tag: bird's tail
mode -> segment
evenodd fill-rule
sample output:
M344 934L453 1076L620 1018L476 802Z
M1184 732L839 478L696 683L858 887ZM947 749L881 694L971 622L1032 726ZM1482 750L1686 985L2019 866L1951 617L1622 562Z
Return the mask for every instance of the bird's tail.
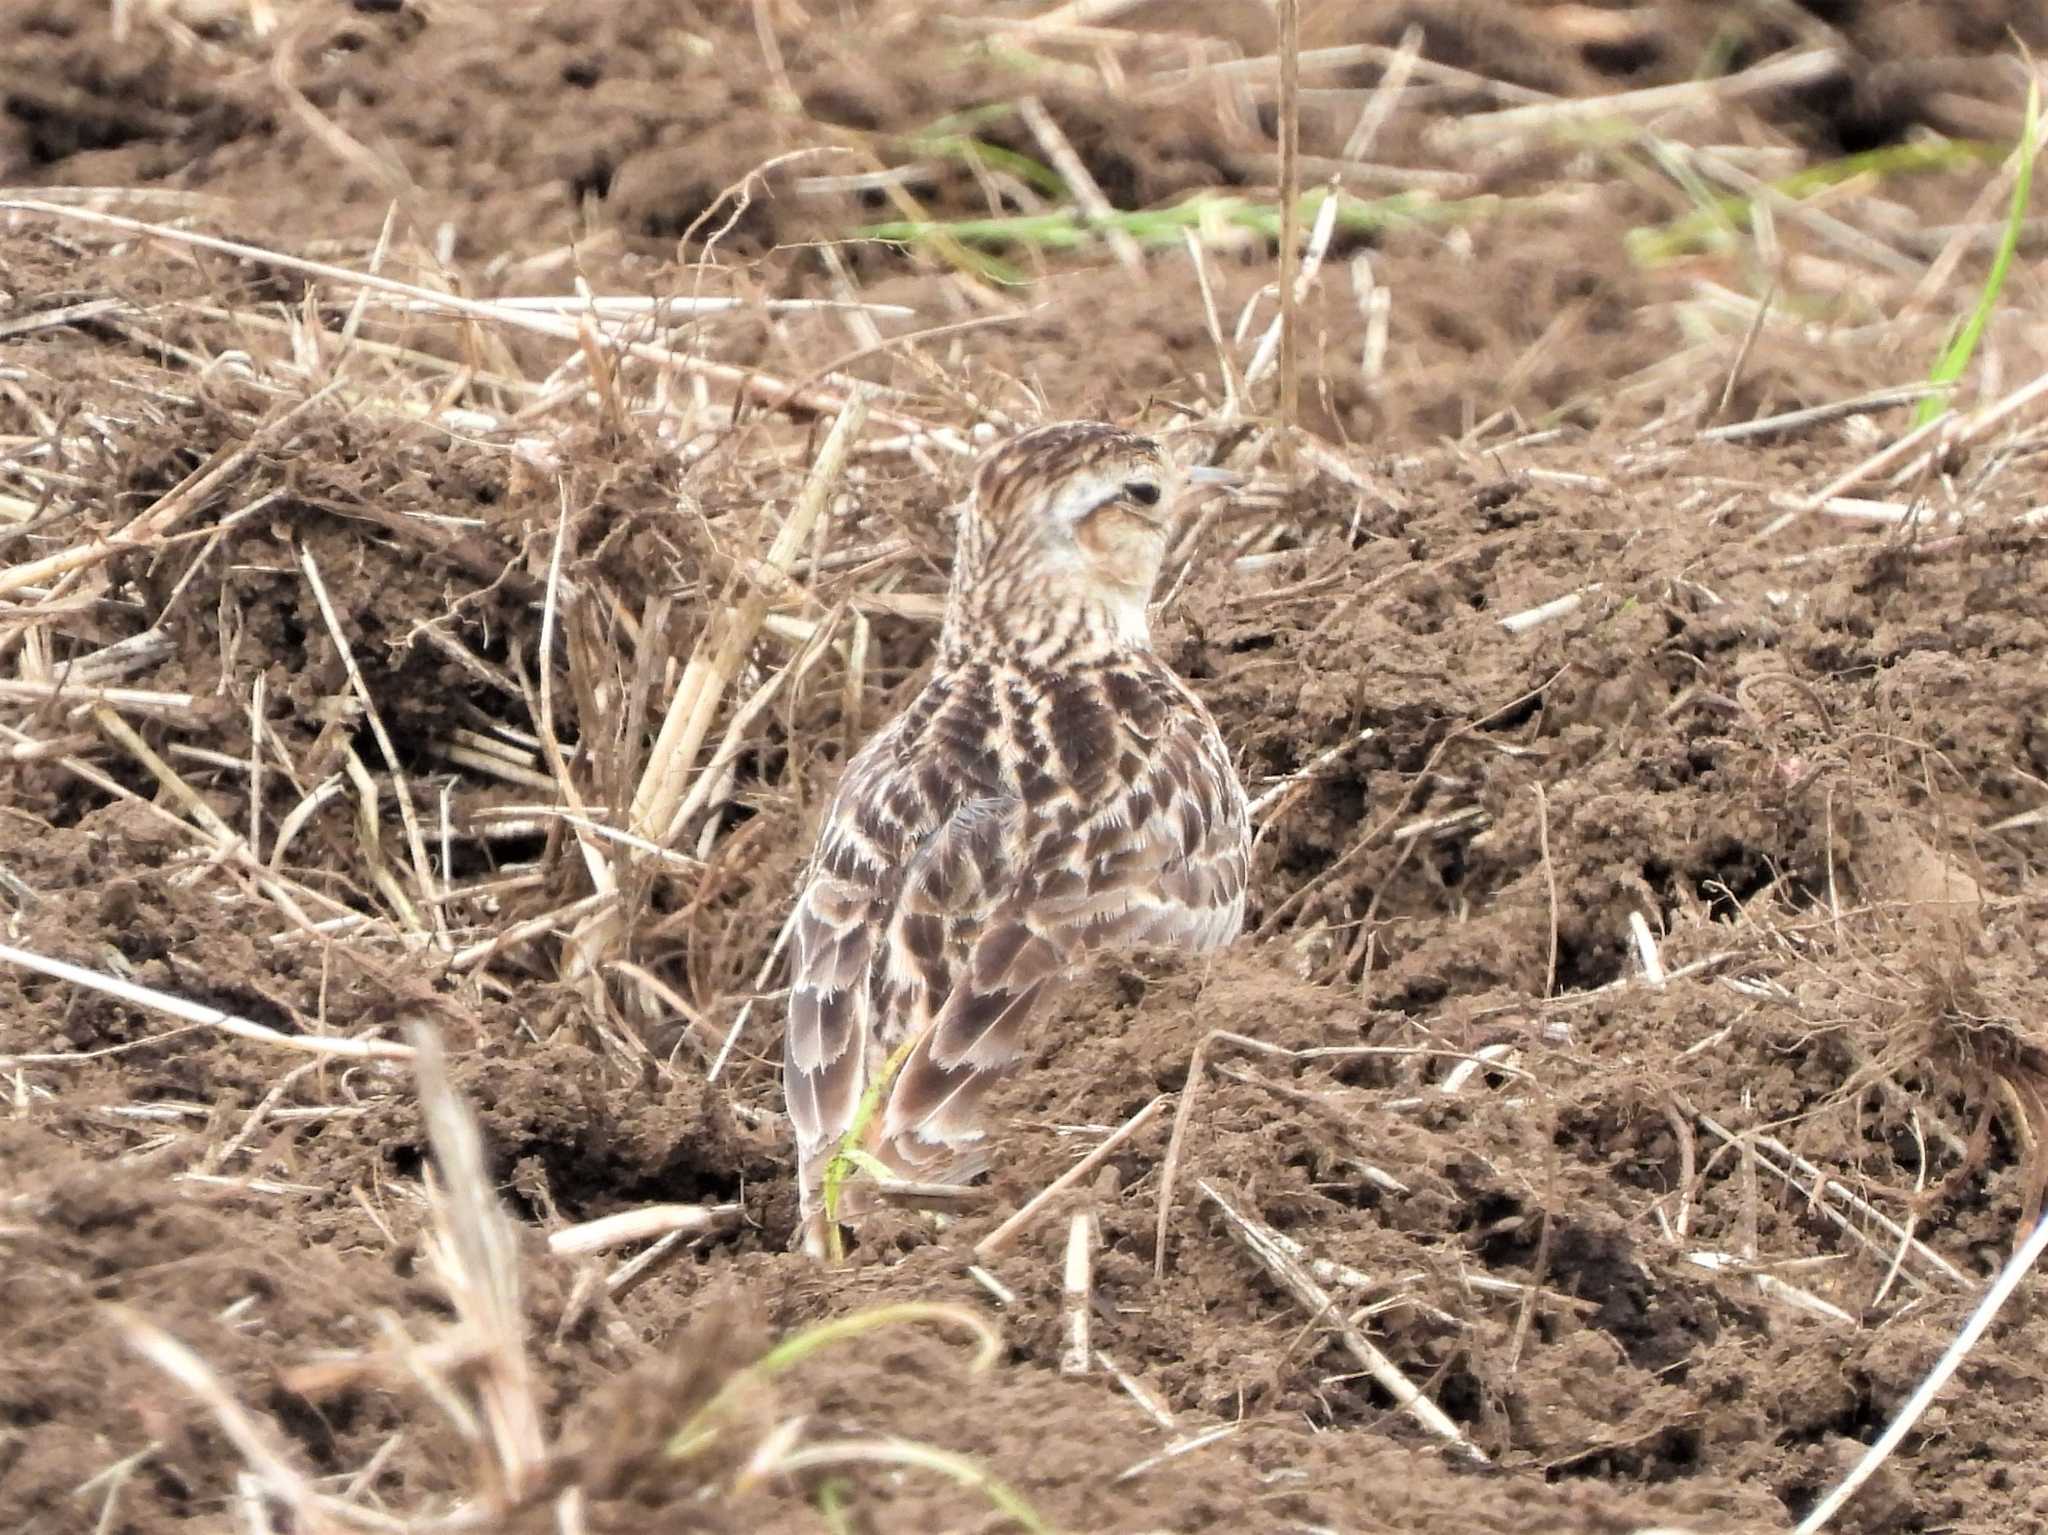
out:
M856 1170L837 1186L834 1219L826 1217L825 1170L837 1152L836 1147L799 1158L800 1220L791 1246L822 1259L831 1252L830 1228L833 1224L856 1225L879 1204L876 1172L904 1182L963 1186L990 1169L993 1153L979 1134L964 1140L938 1144L910 1130L886 1139L872 1137L864 1150L873 1163Z

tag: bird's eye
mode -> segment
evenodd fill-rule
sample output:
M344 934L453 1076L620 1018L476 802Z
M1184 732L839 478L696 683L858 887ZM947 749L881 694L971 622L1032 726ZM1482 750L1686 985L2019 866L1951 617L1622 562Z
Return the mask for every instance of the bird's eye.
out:
M1134 481L1126 484L1124 490L1129 499L1141 505L1148 506L1156 505L1160 501L1161 491L1157 484L1145 481Z

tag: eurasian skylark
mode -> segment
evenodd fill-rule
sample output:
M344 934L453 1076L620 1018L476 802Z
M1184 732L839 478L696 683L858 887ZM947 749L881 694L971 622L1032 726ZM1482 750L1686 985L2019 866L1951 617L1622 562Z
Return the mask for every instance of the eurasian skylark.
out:
M1052 425L1020 435L984 460L962 513L935 673L912 703L852 758L825 820L794 921L794 969L785 1040L785 1094L798 1148L806 1246L822 1246L824 1172L875 1092L858 1148L904 1178L962 1182L986 1163L986 1128L979 1110L988 1089L1023 1053L1030 1017L1085 953L1145 945L1201 951L1227 944L1241 929L1250 852L1246 797L1209 711L1152 650L1147 609L1187 478L1152 441L1099 422Z

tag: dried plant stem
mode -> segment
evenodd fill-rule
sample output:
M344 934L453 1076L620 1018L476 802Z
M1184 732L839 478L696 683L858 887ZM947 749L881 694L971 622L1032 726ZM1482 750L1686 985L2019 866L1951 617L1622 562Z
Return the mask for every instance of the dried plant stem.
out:
M1977 440L2005 421L2048 395L2048 372L2043 372L2028 383L1973 413L1956 429L1948 448L1959 448ZM1917 476L1933 463L1939 447L1925 450L1895 473L1894 482ZM1951 418L1945 413L1926 424L1936 428Z
M549 770L546 781L570 814L587 823L586 804L563 752L556 726L553 695L557 628L561 609L562 569L572 517L568 482L557 483L557 516L548 567L539 646L538 700L527 688L523 668L519 683L537 727L538 743ZM598 1014L604 1011L602 967L621 937L625 919L615 899L619 892L618 878L597 837L577 826L577 846L594 893L604 902L577 924L565 943L569 979L580 982L587 1001ZM594 369L602 363L602 357L592 356ZM619 415L618 430L625 430L624 416Z
M291 1510L295 1520L312 1532L333 1531L341 1519L379 1529L403 1530L403 1523L360 1508L342 1506L322 1496L307 1476L290 1463L279 1441L282 1436L259 1420L233 1396L210 1365L180 1341L125 1306L110 1305L108 1315L131 1350L181 1386L209 1411L222 1433L262 1483L264 1490Z
M396 294L437 309L579 344L583 334L574 320L455 295L373 274L290 256L280 252L112 214L25 199L0 199L0 209L74 220L212 250L238 258L339 283ZM667 347L604 336L607 348L664 367L690 372L727 385L774 408L794 408L823 414L844 410L849 397L821 388L803 388L751 368L717 362ZM927 436L928 425L909 416L877 415L898 431Z
M1299 123L1299 0L1278 0L1279 48L1281 63L1280 94L1281 215L1278 261L1281 313L1280 318L1281 424L1280 443L1282 472L1291 487L1297 480L1296 438L1299 419L1298 294L1291 267L1297 234L1300 184ZM1335 204L1335 195L1326 199L1326 208Z
M1855 1468L1796 1526L1795 1535L1816 1535L1904 1440L1980 1339L2003 1306L2048 1246L2048 1221L2037 1221L2023 1244L2012 1255L1961 1330L1882 1435L1859 1460Z
M589 1256L624 1246L677 1234L700 1234L735 1220L742 1210L738 1204L706 1205L661 1204L640 1207L566 1227L549 1234L548 1250L557 1257Z
M1696 1250L1686 1254L1686 1261L1699 1268L1715 1274L1729 1273L1748 1277L1757 1291L1769 1299L1834 1323L1852 1327L1858 1325L1857 1318L1843 1309L1803 1288L1792 1284L1771 1273L1758 1271L1750 1261L1714 1250Z
M755 977L753 990L757 994L764 991L780 962L794 928L799 905L792 901L789 912ZM757 997L751 994L739 1009L706 1075L706 1081L714 1082L718 1080L751 1016Z
M1951 409L1918 426L1840 475L1768 524L1755 535L1757 541L1771 537L1789 527L1803 515L1819 509L1870 477L1887 468L1932 436L1951 427L1956 418Z
M1066 0L1066 2L1036 16L1006 25L1022 30L1054 31L1077 26L1098 26L1142 5L1146 0Z
M1482 1465L1491 1461L1448 1416L1354 1326L1348 1322L1334 1300L1264 1224L1241 1215L1206 1181L1197 1184L1204 1197L1222 1214L1233 1237L1306 1309L1315 1322L1327 1320L1341 1341L1368 1374L1425 1430L1451 1444L1464 1456Z
M2018 146L1987 182L1961 220L1946 237L1944 243L1899 310L1897 318L1904 321L1930 306L1946 291L1961 260L1973 243L1973 237L1987 228L2002 237L2011 223L2008 219L1985 223L1998 203L2009 195L2024 163L2023 146ZM2033 147L2036 155L2048 140Z
M1811 1207L1851 1239L1881 1259L1887 1258L1883 1250L1829 1200L1840 1199L1896 1239L1904 1238L1913 1254L1953 1284L1965 1289L1974 1287L1968 1277L1926 1245L1906 1236L1902 1228L1850 1191L1767 1136L1737 1136L1706 1115L1695 1115L1700 1125L1717 1139L1733 1147L1752 1168L1761 1168L1809 1198ZM1793 1166L1789 1169L1761 1153L1759 1145L1777 1151ZM1909 1268L1902 1275L1917 1287L1925 1288L1926 1280ZM1795 1170L1813 1179L1811 1186L1801 1182Z
M1112 1479L1114 1483L1123 1483L1147 1474L1177 1459L1234 1436L1240 1432L1243 1425L1236 1423L1226 1423L1179 1439L1154 1454L1145 1457L1121 1471Z
M1095 1363L1110 1375L1146 1416L1166 1432L1174 1432L1178 1424L1169 1406L1141 1380L1126 1370L1105 1351L1098 1348L1094 1355Z
M1216 1030L1205 1035L1193 1049L1161 1170L1159 1199L1155 1219L1154 1278L1163 1279L1165 1272L1168 1231L1178 1170L1195 1107L1205 1079L1207 1054L1212 1044L1231 1043L1262 1049L1262 1043L1228 1031Z
M1418 56L1408 65L1415 77L1504 101L1533 104L1557 101L1555 95ZM1401 48L1375 43L1353 43L1298 51L1298 66L1314 69L1339 69L1367 62L1389 72L1402 60ZM1155 78L1166 80L1211 77L1233 80L1270 79L1278 73L1279 61L1271 55L1165 71Z
M1653 988L1661 988L1666 984L1667 975L1657 943L1644 914L1639 911L1631 911L1628 920L1631 936L1646 983Z
M1913 1254L1952 1282L1966 1289L1976 1287L1976 1282L1931 1248L1911 1237L1905 1228L1863 1199L1838 1180L1827 1176L1820 1168L1773 1136L1758 1135L1754 1137L1756 1145L1782 1159L1797 1171L1814 1180L1812 1192L1820 1196L1838 1198L1870 1220L1889 1236L1903 1242ZM1725 1138L1727 1132L1703 1119L1714 1132Z
M86 685L88 678L72 679L80 669L73 665L66 676L49 679L0 679L0 699L41 702L54 701L65 704L93 704L157 715L188 716L196 709L196 696L188 693Z
M1000 1252L1035 1221L1053 1201L1102 1164L1113 1151L1146 1125L1170 1096L1162 1094L1149 1102L1072 1167L1049 1184L976 1245L974 1251L977 1261L985 1262Z
M689 791L672 815L667 834L670 841L680 837L696 815L705 809L747 744L747 732L787 685L804 674L823 655L847 609L841 605L816 623L797 655L777 670L735 711L723 737L704 770L696 774Z
M562 907L505 927L487 939L457 950L448 958L448 967L452 972L461 973L476 968L497 954L533 939L562 930L574 920L600 910L618 898L616 890L600 890Z
M1283 262L1281 286L1283 300L1281 314L1266 331L1245 370L1245 383L1248 387L1260 382L1279 364L1282 368L1284 389L1290 309L1286 300L1290 294L1295 305L1305 299L1316 281L1335 229L1339 198L1326 195L1321 202L1297 271L1290 283Z
M1543 783L1532 784L1537 805L1540 858L1545 879L1548 898L1548 945L1545 986L1543 994L1546 999L1554 995L1556 990L1560 945L1560 924L1558 890L1550 843L1550 829L1547 796Z
M1203 243L1194 230L1189 229L1182 232L1202 300L1205 320L1217 358L1225 397L1218 415L1225 419L1234 419L1243 409L1245 388L1234 356L1224 337Z
M258 862L252 849L185 780L155 753L132 727L112 710L102 707L94 710L94 719L104 733L121 745L185 810L221 856L246 869L256 885L294 924L309 930L314 924L294 895L275 874Z
M1551 131L1573 124L1620 116L1638 117L1721 105L1763 92L1794 88L1839 73L1843 64L1841 52L1830 47L1769 59L1744 71L1714 79L1645 88L1602 97L1578 98L1512 108L1445 120L1428 135L1434 146L1446 150L1498 141L1520 134Z
M1019 113L1083 209L1094 218L1107 219L1116 211L1061 128L1036 96L1024 96L1018 103ZM1133 275L1143 274L1146 260L1135 240L1121 228L1111 226L1106 229L1106 240L1119 263Z
M773 598L759 585L747 593L704 632L678 686L634 798L631 825L634 833L666 844L675 832L675 822L696 757L727 688L757 636ZM763 559L761 568L771 578L785 578L792 564L805 549L868 413L866 393L855 389L822 446L806 485Z
M1 943L0 960L108 995L128 1003L162 1012L191 1024L213 1028L236 1037L306 1053L353 1059L409 1059L413 1052L408 1046L390 1041L315 1035L291 1035L218 1009L200 1005L148 987ZM15 1058L0 1057L0 1065Z
M428 1248L430 1260L477 1349L478 1371L474 1380L507 1501L518 1501L537 1482L546 1459L546 1441L526 1351L518 1228L497 1201L474 1116L451 1087L438 1034L422 1024L410 1030L420 1105L439 1178L428 1196L434 1230Z
M1843 400L1704 430L1699 435L1703 441L1731 441L1754 437L1793 433L1812 426L1914 403L1942 393L1937 386L1918 384L1881 389ZM1735 376L1731 370L1729 390L1733 388ZM1764 306L1759 306L1758 315L1764 314Z
M1591 583L1585 587L1534 607L1504 616L1498 620L1501 627L1513 636L1522 634L1575 612L1583 603L1585 596L1602 590L1602 583Z
M409 784L394 743L366 683L310 548L300 543L296 554L342 661L351 688L362 705L376 741L390 772L420 896L429 907L435 928L435 940L443 950L451 949L445 914L438 899L441 892L435 881Z
M1260 822L1270 807L1277 818L1279 812L1274 803L1297 787L1315 780L1352 749L1375 738L1378 733L1377 727L1368 727L1326 749L1308 763L1271 784L1250 802L1248 809L1253 822Z
M46 584L54 578L97 565L130 550L145 547L166 534L241 468L258 449L275 445L284 432L334 390L330 384L259 427L247 442L219 451L122 528L108 536L22 564L0 569L0 595Z
M1082 1375L1090 1370L1093 1356L1090 1335L1094 1264L1098 1236L1096 1219L1093 1210L1076 1211L1070 1219L1063 1278L1063 1308L1067 1343L1060 1360L1060 1372L1065 1375Z
M1369 153L1378 133L1396 108L1420 57L1425 39L1424 28L1412 23L1405 30L1394 58L1387 66L1341 150L1340 159L1349 162L1361 161ZM1294 52L1295 67L1299 67L1299 52L1298 48Z

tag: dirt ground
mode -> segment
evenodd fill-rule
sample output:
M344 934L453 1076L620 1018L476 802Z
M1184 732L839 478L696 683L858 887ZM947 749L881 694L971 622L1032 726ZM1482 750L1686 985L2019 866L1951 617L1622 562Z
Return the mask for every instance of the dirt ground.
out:
M392 1041L435 1028L508 1209L544 1471L512 1497L477 1414L489 1383L439 1266L425 1122L404 1062L304 1055L0 963L0 1528L27 1532L353 1529L963 1531L1016 1527L983 1490L927 1468L827 1459L833 1445L912 1442L968 1458L1061 1531L1788 1530L1884 1429L2037 1214L2048 1178L2048 443L2038 406L1826 512L1792 508L1911 426L1910 402L1737 436L1716 429L1918 380L1982 285L1992 242L1943 233L2003 215L1998 163L2024 99L2012 39L2048 48L2031 3L1306 4L1302 104L1307 181L1327 175L1411 24L1423 60L1348 186L1496 201L1339 233L1301 303L1301 456L1292 485L1245 369L1271 316L1272 242L1211 230L1199 274L1179 236L1145 252L849 239L862 224L1019 212L1013 156L1046 153L1015 114L958 115L1034 92L1116 208L1273 188L1272 76L1209 66L1273 51L1266 6L1155 4L1037 41L932 5L15 0L0 31L0 900L7 943L285 1031ZM1005 1148L984 1195L946 1218L879 1215L842 1271L792 1254L792 1154L779 1114L775 938L837 765L909 693L929 653L969 428L1092 414L1159 426L1176 412L1209 424L1252 488L1198 531L1159 614L1160 649L1210 703L1261 808L1248 936L1212 962L1107 961L1079 980L999 1105ZM1835 1529L1904 1533L2048 1528L2048 1281L2032 1279ZM601 358L596 338L370 304L339 279L105 222L138 219L472 297L733 295L737 309L642 331L689 363ZM1967 140L1990 150L1861 177L1648 262L1629 239L1698 211L1652 153L1726 152L1759 174ZM689 762L703 797L663 850L576 830L624 826L669 701L750 601L769 615ZM1486 132L1482 113L1731 74L1806 51L1829 56L1796 82L1656 114L1650 135ZM2029 229L1958 404L1992 402L2048 368L2039 229ZM656 1202L738 1207L656 1263L554 1254L549 1233ZM848 471L796 565L762 570L851 378L880 387ZM1001 1331L986 1369L958 1324L879 1324L761 1382L746 1366L815 1323L909 1302L948 1302ZM973 1248L1098 1141L1159 1099L1140 1129L1020 1236L977 1263ZM1333 1302L1307 1306L1236 1240L1224 1204L1299 1243ZM1068 1373L1064 1259L1076 1212L1097 1223L1087 1369ZM661 1447L731 1380L750 1381L709 1450L677 1460ZM1348 1327L1434 1402L1458 1445L1421 1424L1346 1343ZM187 1348L214 1384L180 1382L136 1345L153 1328ZM907 313L772 309L769 301L857 299Z

